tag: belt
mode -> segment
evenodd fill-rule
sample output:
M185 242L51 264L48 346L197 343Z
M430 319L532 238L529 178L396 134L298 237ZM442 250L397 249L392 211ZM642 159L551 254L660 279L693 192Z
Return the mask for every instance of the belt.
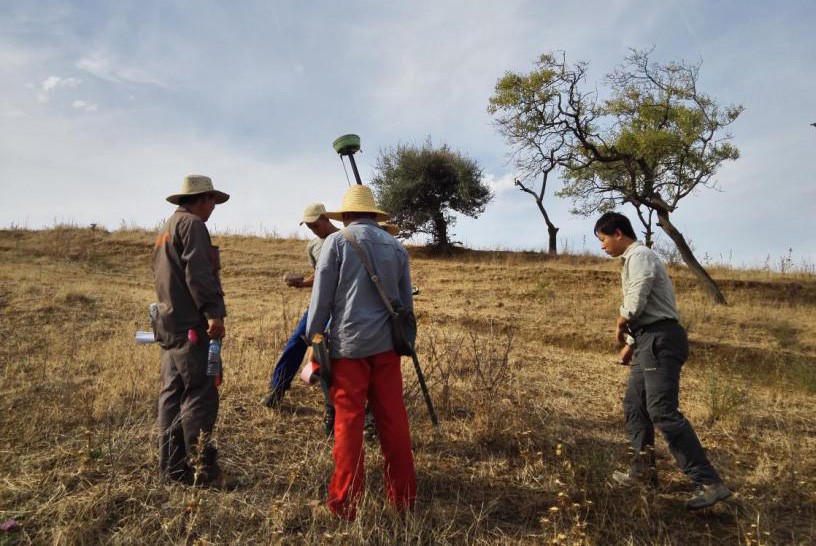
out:
M641 326L631 331L631 336L636 337L644 333L652 332L664 326L675 324L679 324L677 320L672 318L668 318L662 319Z

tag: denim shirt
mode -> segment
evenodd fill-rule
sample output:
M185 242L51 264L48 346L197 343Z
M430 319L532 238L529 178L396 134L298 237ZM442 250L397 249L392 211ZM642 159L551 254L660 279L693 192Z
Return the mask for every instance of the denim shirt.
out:
M311 340L314 334L323 331L331 318L330 333L330 357L335 358L363 358L393 349L389 320L389 314L381 297L354 248L340 231L326 237L316 267L306 329L307 338ZM373 219L358 219L346 227L368 255L373 268L391 301L398 300L406 309L413 309L409 262L407 252L400 242L381 228Z

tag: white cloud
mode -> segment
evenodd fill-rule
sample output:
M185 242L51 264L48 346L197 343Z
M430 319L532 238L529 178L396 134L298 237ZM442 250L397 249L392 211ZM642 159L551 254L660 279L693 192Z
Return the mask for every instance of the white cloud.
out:
M515 186L515 176L511 172L498 177L494 174L484 174L484 181L496 195L513 190Z
M82 83L81 79L69 77L65 78L58 76L50 76L41 83L39 92L37 96L38 100L43 103L49 102L51 96L57 89L64 88L75 88Z
M74 109L75 109L87 112L96 112L98 109L98 103L90 103L86 101L82 100L75 100L72 105Z
M124 65L117 60L107 55L98 52L82 58L75 63L76 68L104 80L120 84L124 83L149 84L165 87L164 83L144 69L137 67Z

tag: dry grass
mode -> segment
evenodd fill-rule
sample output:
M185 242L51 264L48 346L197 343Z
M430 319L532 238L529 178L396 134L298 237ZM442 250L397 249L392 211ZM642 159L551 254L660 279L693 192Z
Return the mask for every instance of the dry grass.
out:
M431 428L410 365L404 366L420 491L418 510L402 521L384 503L377 445L368 444L368 493L357 521L348 525L328 517L321 504L331 467L331 445L321 435L319 392L295 385L280 412L257 405L280 349L307 302L308 293L284 288L280 279L285 271L304 269L303 241L220 235L229 311L222 407L216 432L226 468L249 483L233 493L161 485L155 476L155 407L158 390L158 348L133 344L133 331L146 328L146 306L154 299L149 269L151 233L60 228L37 232L18 230L0 232L0 438L0 519L15 518L23 525L20 533L0 535L0 544L313 543L803 544L816 542L816 400L816 278L716 270L731 306L713 307L684 270L673 271L693 349L684 374L683 407L739 500L702 513L687 514L681 504L691 489L660 443L661 490L656 494L619 491L608 486L607 476L626 456L620 402L627 371L613 364L610 326L618 301L618 275L615 263L586 256L548 257L532 253L463 252L449 258L434 258L412 249L414 281L423 290L416 303L421 326L420 353L443 425L437 432Z

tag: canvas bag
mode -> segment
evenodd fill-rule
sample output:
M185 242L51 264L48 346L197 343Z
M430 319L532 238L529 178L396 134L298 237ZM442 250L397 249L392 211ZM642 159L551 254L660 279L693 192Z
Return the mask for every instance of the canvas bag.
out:
M394 349L400 356L413 356L417 330L416 318L413 311L406 309L398 303L390 301L378 277L373 270L367 254L346 228L340 231L350 243L360 258L370 278L374 284L388 311Z

